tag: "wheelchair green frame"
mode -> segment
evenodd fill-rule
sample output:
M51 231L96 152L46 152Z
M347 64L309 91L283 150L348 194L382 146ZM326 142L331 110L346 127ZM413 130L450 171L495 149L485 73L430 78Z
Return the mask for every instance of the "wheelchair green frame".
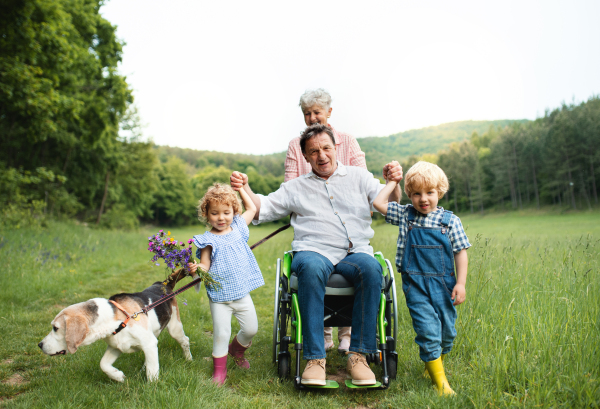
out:
M300 366L302 345L302 319L299 308L298 294L290 289L292 252L288 251L284 255L283 260L278 257L276 271L274 309L273 340L273 353L272 360L277 366L279 378L286 379L290 377L291 361L291 354L288 348L293 345L296 355L296 371L293 379L294 385L297 389L315 388L319 389L340 387L336 382L328 379L325 386L310 386L301 384ZM367 361L382 365L383 373L381 381L371 386L355 386L348 379L345 386L352 388L387 389L391 379L396 379L397 367L397 359L396 347L398 328L397 301L394 271L389 261L383 257L382 252L377 252L374 256L382 267L384 279L384 287L381 293L379 310L377 316L377 332L379 353L373 354L367 354Z

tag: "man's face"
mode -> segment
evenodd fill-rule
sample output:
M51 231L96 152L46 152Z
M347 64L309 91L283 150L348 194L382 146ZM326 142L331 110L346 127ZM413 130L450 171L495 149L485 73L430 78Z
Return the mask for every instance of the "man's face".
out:
M313 172L318 176L324 179L326 179L333 174L337 167L336 156L336 147L329 135L323 132L306 141L304 157L311 165Z

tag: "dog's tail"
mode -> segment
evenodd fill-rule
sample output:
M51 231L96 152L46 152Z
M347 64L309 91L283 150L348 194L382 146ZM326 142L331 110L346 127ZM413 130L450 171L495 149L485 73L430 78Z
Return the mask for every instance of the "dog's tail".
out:
M190 275L189 274L184 268L180 268L182 269L177 270L169 275L165 282L166 287L171 291L173 291L176 284L182 279Z

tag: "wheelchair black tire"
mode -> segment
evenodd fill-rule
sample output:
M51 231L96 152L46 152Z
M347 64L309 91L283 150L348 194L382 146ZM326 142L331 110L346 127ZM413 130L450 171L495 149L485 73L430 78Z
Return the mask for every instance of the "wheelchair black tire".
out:
M397 355L393 354L387 354L386 357L387 374L390 379L396 379L397 373Z
M273 363L277 362L279 349L280 333L279 323L280 301L280 295L281 291L280 287L281 259L277 259L277 267L275 283L275 294L274 307L273 330L273 340L272 361Z
M290 357L289 353L287 354L282 354L279 356L278 363L278 374L280 379L288 379L290 374Z

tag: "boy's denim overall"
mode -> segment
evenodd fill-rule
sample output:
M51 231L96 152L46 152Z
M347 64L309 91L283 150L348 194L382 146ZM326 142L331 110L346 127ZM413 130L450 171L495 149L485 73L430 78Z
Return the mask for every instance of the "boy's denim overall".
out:
M441 228L423 227L414 224L416 210L411 207L408 213L408 230L401 267L403 290L412 319L414 329L417 335L414 341L420 346L420 357L425 363L439 358L441 353L446 354L452 349L453 341L456 335L455 323L457 315L451 296L456 280L454 270L454 257L450 240L448 226L452 212L445 210Z

